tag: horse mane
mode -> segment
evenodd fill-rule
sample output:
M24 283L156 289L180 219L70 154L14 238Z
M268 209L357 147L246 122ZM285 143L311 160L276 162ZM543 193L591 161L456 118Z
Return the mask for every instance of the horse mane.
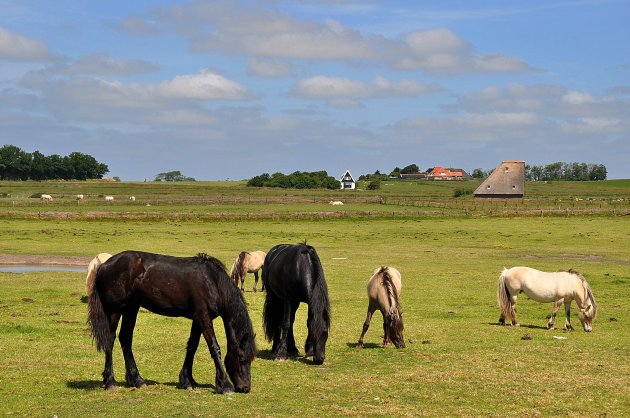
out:
M321 262L313 246L307 245L305 240L304 245L310 258L312 259L314 267L313 272L314 273L312 295L307 308L313 313L312 331L317 335L321 335L325 331L329 330L331 323L330 307L328 295L328 290ZM321 316L316 313L321 312Z
M592 319L595 319L597 314L597 304L591 289L588 283L582 274L576 270L570 268L567 272L579 278L584 288L586 295L586 300L590 302L591 308L593 312Z
M247 349L246 356L249 360L253 360L257 353L255 341L255 334L253 331L253 326L247 310L247 303L242 293L231 279L227 272L225 265L218 259L205 253L199 253L193 258L198 262L207 265L216 270L218 274L211 275L217 285L222 305L224 310L229 313L234 322L234 329L235 333L239 333L248 334L249 344L246 345ZM235 300L242 302L235 304Z
M232 280L236 282L239 279L244 276L245 272L244 260L248 253L249 252L243 251L236 258L232 267L230 276Z

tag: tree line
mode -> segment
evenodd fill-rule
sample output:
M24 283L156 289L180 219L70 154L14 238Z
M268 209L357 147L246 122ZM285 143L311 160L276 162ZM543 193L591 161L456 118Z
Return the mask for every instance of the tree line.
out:
M525 165L525 179L532 181L556 181L560 180L573 181L591 181L606 180L607 176L607 168L602 164L591 164L574 162L570 163L561 162L557 162L546 165ZM471 177L476 178L484 178L490 175L494 170L489 170L485 171L481 168L477 168L472 171Z
M25 151L14 145L4 145L0 150L0 180L82 180L102 178L109 170L107 165L99 162L92 156L78 152L74 152L65 157L55 154L47 156L38 151L30 153Z
M288 175L279 172L272 174L264 173L258 176L253 177L247 182L247 186L256 187L270 187L285 188L308 189L324 188L327 189L340 189L341 183L335 178L328 175L326 171L308 172L303 172L297 171Z

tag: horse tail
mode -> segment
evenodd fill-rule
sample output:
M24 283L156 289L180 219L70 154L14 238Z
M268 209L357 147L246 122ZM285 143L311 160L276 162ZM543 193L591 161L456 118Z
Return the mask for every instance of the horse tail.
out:
M508 271L508 269L504 268L499 278L497 290L497 298L500 309L503 316L507 319L513 322L515 319L516 314L515 313L513 304L511 302L511 296L505 282Z
M267 341L271 341L279 330L281 322L282 324L284 302L271 291L267 287L267 289L263 311L263 327Z
M323 268L321 262L314 248L310 246L306 246L313 268L312 273L314 274L313 279L313 285L311 297L308 304L309 316L313 319L311 332L315 335L320 335L325 331L329 330L331 322L330 305L329 301L327 283L326 284Z
M86 278L86 293L89 297L94 287L97 272L101 265L113 255L106 253L100 253L94 258L90 262L88 266L88 270Z
M92 338L96 343L97 351L104 351L111 346L113 336L110 330L110 326L108 318L103 307L98 289L94 286L88 294L88 323L90 326Z
M383 283L387 291L390 304L389 312L387 313L389 330L390 335L401 336L404 330L404 326L402 316L402 310L399 301L399 295L397 290L394 285L392 278L387 267L381 267L379 274L381 274L383 279Z
M237 284L240 278L244 276L244 268L245 270L244 261L245 258L248 253L244 251L237 256L232 266L230 276L233 281Z

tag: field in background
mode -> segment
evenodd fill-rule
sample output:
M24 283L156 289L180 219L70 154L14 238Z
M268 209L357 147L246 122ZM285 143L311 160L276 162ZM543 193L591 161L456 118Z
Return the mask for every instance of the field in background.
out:
M619 180L596 182L527 182L525 198L508 201L476 199L470 194L455 198L454 194L473 191L481 181L392 181L381 182L381 189L373 191L363 190L364 184L359 183L359 191L274 189L246 187L245 182L123 183L95 181L78 182L0 182L0 217L131 218L225 218L285 218L302 219L306 217L328 218L335 217L366 217L521 216L622 215L630 212L630 180ZM53 202L44 202L34 197L43 193L51 195ZM344 206L328 206L330 200L341 200ZM114 196L114 202L106 202L104 196ZM76 199L77 193L86 196L81 202ZM129 196L134 196L136 200L130 201Z
M511 216L501 209L502 202L484 202L484 212L465 214L461 206L477 204L472 197L452 198L455 187L474 187L474 183L384 183L377 192L298 191L249 189L238 183L157 184L153 183L0 183L0 208L0 253L92 256L103 251L115 253L129 248L185 256L204 251L230 264L240 250L268 249L277 243L308 241L320 254L330 290L333 320L325 364L319 368L300 360L276 363L268 359L271 346L263 337L261 316L265 293L245 293L261 356L252 364L252 393L222 396L213 394L214 370L207 348L201 343L195 362L195 376L202 388L188 392L175 389L190 325L187 320L163 317L140 310L133 347L142 376L152 384L137 391L123 386L109 393L100 389L103 356L95 350L86 330L86 305L80 301L84 293L83 273L0 273L0 390L2 414L46 416L108 415L113 416L174 416L178 415L247 416L454 416L471 415L504 416L624 416L630 414L629 388L630 358L630 219L627 215L630 181L588 183L527 184L527 193L546 211L560 205L561 216ZM497 326L496 283L501 268L524 264L544 270L577 269L583 273L593 288L600 310L593 333L582 332L574 305L572 321L577 331L569 333L544 329L551 307L519 297L519 328ZM382 319L376 314L366 337L366 350L355 349L367 308L366 283L373 269L385 263L402 271L406 350L382 349ZM306 309L298 309L295 332L299 347L306 337ZM123 358L117 342L113 355L118 382L124 382ZM55 199L51 205L16 194L50 193ZM214 325L225 355L225 339L220 321ZM115 204L107 205L99 195L115 194ZM89 195L79 205L72 198L77 192ZM328 200L344 200L343 207L328 206ZM582 205L593 213L565 210ZM561 328L565 316L560 312L556 323ZM245 284L250 290L254 279L249 275ZM136 195L136 203L126 201L127 195Z

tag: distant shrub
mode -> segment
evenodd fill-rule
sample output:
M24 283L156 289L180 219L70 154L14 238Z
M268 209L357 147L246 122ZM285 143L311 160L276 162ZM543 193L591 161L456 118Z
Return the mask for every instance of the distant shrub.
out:
M315 189L319 188L332 189L340 189L340 182L332 176L328 176L327 171L309 172L301 172L297 171L288 175L281 173L275 173L271 175L265 173L254 177L247 182L247 185L251 187L273 187L284 188L307 189Z
M381 184L380 180L373 180L368 183L367 188L369 190L376 190L380 189L381 185Z
M470 195L474 192L473 191L472 189L460 188L456 188L453 193L453 197L459 197L463 196Z

